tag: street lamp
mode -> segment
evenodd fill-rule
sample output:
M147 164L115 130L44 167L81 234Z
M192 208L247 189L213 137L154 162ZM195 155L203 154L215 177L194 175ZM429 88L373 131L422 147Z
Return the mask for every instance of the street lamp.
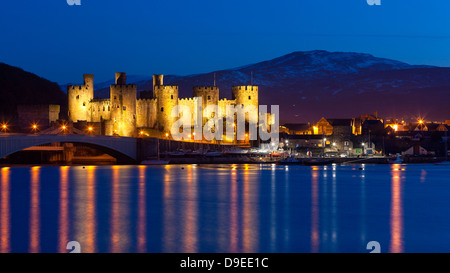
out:
M168 141L168 149L170 152L171 149L170 144L169 133L165 133L166 138Z
M3 130L5 134L8 128L7 124L5 122L3 125L2 123L1 129L2 127L2 132Z
M37 132L38 128L38 127L36 123L33 123L32 126L32 130L35 134Z

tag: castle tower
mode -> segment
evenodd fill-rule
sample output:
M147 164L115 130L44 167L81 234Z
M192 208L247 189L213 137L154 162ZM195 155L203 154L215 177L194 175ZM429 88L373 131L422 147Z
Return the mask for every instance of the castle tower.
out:
M207 106L212 105L218 105L219 97L219 88L215 86L195 86L193 89L193 96L196 97L200 97L202 98L203 120L203 126L206 122L206 121L212 117L212 113L207 113L206 110Z
M111 111L111 118L113 134L117 134L121 136L127 136L129 137L136 136L136 112L137 86L133 84L126 85L126 73L115 73L116 84L111 85L110 89Z
M236 102L236 106L242 105L244 108L251 105L255 107L258 111L258 86L255 86L252 85L248 86L236 86L232 87L232 97ZM246 117L246 121L249 121L248 116L247 114ZM257 113L256 117L258 117L258 112Z
M155 86L163 86L163 79L164 75L155 75L154 73L153 78L153 97L156 98L155 90Z
M171 117L171 112L173 108L178 105L178 95L179 93L178 86L170 85L163 85L163 75L153 75L153 87L154 97L157 101L157 123L161 132L170 132L172 126L176 118Z
M68 103L69 111L68 115L70 121L74 122L81 121L89 121L89 105L90 101L94 98L94 74L84 74L84 84L80 86L81 85L72 85L67 87Z

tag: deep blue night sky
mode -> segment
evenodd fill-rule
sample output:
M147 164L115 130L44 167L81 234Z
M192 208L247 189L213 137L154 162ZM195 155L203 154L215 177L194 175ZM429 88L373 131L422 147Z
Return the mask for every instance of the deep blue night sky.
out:
M18 1L2 1L0 13L0 61L19 67L59 83L76 83L82 81L82 73L95 73L97 82L112 78L114 72L124 71L129 74L146 75L157 73L185 75L235 67L274 58L295 51L322 49L332 51L347 51L362 52L415 64L450 66L450 0L382 0L382 6L369 6L365 0L279 0L275 1L259 0L111 0L105 1L81 0L82 6L69 6L65 0L22 0Z

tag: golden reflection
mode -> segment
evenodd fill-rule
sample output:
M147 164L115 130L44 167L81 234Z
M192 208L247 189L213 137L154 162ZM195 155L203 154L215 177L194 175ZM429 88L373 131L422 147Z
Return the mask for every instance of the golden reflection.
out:
M119 189L119 166L113 166L112 188L111 197L111 217L110 221L111 221L110 227L111 241L110 252L115 253L120 252L119 243L120 238L119 213Z
M30 238L29 253L36 253L40 252L40 200L39 196L40 192L40 167L36 166L31 168L31 190L30 213Z
M335 252L337 247L337 185L336 172L336 168L332 168L332 195L331 206L332 210L331 229L331 233L332 251Z
M392 179L391 188L391 201L390 230L391 236L390 247L389 251L392 253L399 253L403 252L403 223L402 200L402 181L400 169L400 164L393 164L391 174Z
M198 230L197 222L198 220L198 205L197 201L198 195L196 170L193 170L192 166L187 166L187 184L184 185L187 187L187 199L186 211L184 219L184 246L183 251L189 253L197 252L198 236L197 230Z
M163 240L164 252L175 252L176 243L175 241L176 229L180 227L175 226L176 218L174 204L172 198L172 187L170 171L170 166L166 165L165 169L164 178L164 185L163 189L164 201L163 200L164 206L164 223L163 228L164 236Z
M137 251L141 253L146 253L146 191L145 187L146 175L146 166L140 164L139 169L138 195L138 213L137 236Z
M8 167L1 168L1 193L0 216L1 216L0 223L0 253L7 253L11 251L10 246L10 234L11 230L10 225L10 173Z
M87 182L86 205L86 237L85 246L83 252L92 253L96 252L96 193L96 189L95 166L86 166L87 172Z
M272 167L271 178L271 213L270 217L271 219L270 234L270 238L271 252L276 252L276 239L277 241L276 226L277 223L276 218L276 170L274 166L275 165L274 163Z
M63 165L60 169L60 197L59 204L60 208L59 213L59 238L58 251L61 253L67 253L66 246L67 242L69 242L69 200L69 194L68 175L69 167Z
M319 192L318 194L319 186L319 182L318 178L319 176L318 172L318 168L312 167L311 192L312 199L311 210L311 253L315 253L319 252L319 243L320 245L319 238Z
M231 173L231 177L230 208L230 243L229 252L234 253L235 253L239 252L238 245L238 229L239 231L238 222L238 194L237 177L237 173L234 168Z
M243 217L242 221L243 225L243 253L255 252L257 248L258 228L257 230L258 225L256 216L254 200L251 199L258 195L254 186L256 184L249 182L249 171L244 169L244 178L243 207Z

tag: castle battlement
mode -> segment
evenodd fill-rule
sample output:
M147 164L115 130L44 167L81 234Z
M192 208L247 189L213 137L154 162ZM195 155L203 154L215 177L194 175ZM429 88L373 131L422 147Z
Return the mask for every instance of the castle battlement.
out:
M181 102L195 102L199 99L195 98L179 98L178 101Z
M217 91L220 89L216 86L195 86L193 87L194 91Z
M176 85L161 85L153 87L156 89L154 90L170 90L168 89L178 90L179 87Z
M128 88L126 89L131 88L129 89L133 88L137 88L137 85L135 84L112 84L111 87L118 88L116 87L124 88Z
M66 87L69 89L67 90L72 89L72 90L79 89L77 90L86 89L90 88L85 85L70 85Z
M137 99L137 103L149 103L156 102L156 99L154 98L152 99Z
M94 103L97 102L108 103L108 104L110 103L110 99L109 98L107 99L95 98L89 101Z
M258 86L255 86L249 85L247 86L233 86L232 88L233 92L234 90L243 91L258 91Z
M230 100L226 98L222 98L224 99L221 99L217 102L221 103L219 102L231 103L235 103L235 99L232 99Z

